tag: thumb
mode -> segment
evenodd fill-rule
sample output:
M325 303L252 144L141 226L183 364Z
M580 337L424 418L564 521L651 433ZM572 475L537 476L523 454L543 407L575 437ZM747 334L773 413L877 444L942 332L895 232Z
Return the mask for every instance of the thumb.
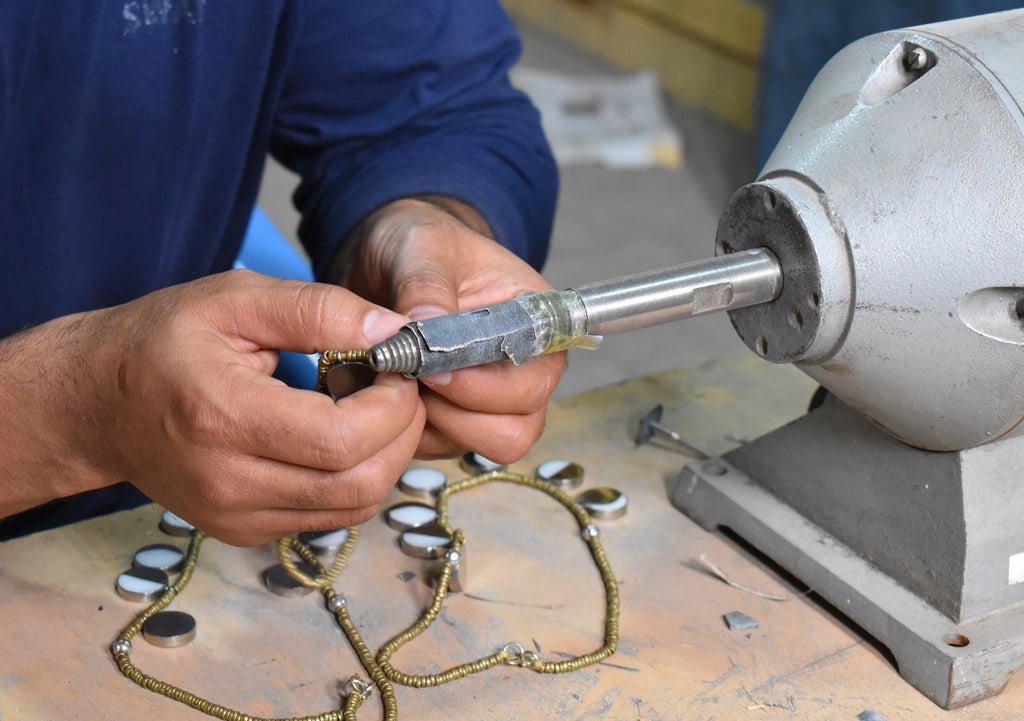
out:
M459 311L457 281L449 271L441 265L431 262L416 268L408 268L393 280L394 306L395 310L413 320L420 320Z
M459 311L458 281L441 263L420 260L414 268L408 268L396 276L392 285L395 309L413 321L422 320ZM436 389L447 385L451 381L452 375L450 371L419 379L428 387Z
M392 335L408 320L403 316L369 302L339 287L321 284L276 279L254 275L232 277L239 282L228 289L228 299L216 303L214 313L225 314L224 323L238 336L260 347L310 353L336 348L366 348Z

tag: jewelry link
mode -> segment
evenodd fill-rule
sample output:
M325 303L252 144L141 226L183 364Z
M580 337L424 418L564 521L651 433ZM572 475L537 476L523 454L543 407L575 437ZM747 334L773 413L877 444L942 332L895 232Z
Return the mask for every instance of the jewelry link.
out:
M524 648L519 642L510 642L503 647L501 653L506 656L505 664L515 666L535 668L538 664L542 663L538 655L534 651Z
M347 696L353 694L358 694L362 700L367 699L371 694L375 686L373 683L366 683L356 676L352 676L346 683L342 692Z
M525 651L521 644L515 642L511 642L502 647L502 654L506 656L505 664L512 666L519 666L523 665L523 659Z

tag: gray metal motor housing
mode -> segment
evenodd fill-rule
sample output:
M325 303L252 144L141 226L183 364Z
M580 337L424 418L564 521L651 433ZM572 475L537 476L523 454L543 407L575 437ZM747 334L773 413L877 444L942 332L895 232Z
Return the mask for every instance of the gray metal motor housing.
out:
M781 259L785 280L782 295L771 303L729 312L735 327L748 346L771 362L791 362L905 443L931 450L960 450L1024 431L1024 214L1024 119L1017 101L1024 102L1024 11L1014 11L868 36L840 52L819 73L757 181L737 192L723 215L717 237L718 253L766 246Z

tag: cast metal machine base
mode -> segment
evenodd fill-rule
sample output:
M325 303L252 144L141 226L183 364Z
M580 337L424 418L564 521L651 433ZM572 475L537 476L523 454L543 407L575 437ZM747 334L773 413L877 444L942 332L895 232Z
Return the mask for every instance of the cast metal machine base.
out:
M1024 457L1024 439L1016 438L958 452L941 453L922 451L898 442L831 396L823 407L722 457L695 462L684 469L673 492L673 503L707 530L727 526L804 582L891 650L903 677L941 707L956 708L998 693L1024 661Z

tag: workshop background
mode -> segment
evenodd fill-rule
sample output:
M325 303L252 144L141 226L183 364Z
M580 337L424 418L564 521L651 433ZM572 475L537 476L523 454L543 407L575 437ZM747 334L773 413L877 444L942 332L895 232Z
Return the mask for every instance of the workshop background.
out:
M674 131L673 138L651 133L649 106L626 111L625 124L637 133L632 145L622 140L606 153L560 153L561 191L550 255L543 274L556 289L711 257L719 213L734 190L755 178L817 72L832 55L857 38L884 30L1017 7L1006 0L570 0L502 0L521 31L524 51L518 68L535 88L566 92L578 113L600 114L599 102L578 102L588 92L611 106L625 97L644 105L640 70L654 75L659 119ZM724 314L717 314L607 338L597 351L571 350L570 366L555 395L559 397L664 370L703 362L743 347ZM271 159L258 202L280 231L293 241L299 218L290 200L296 177ZM624 130L612 117L608 133ZM605 83L618 79L626 86Z
M588 490L610 484L628 492L630 512L621 519L601 519L600 535L613 565L623 621L617 656L557 679L503 669L427 689L399 689L408 718L1019 720L1024 674L994 698L947 712L908 685L895 673L897 661L833 607L738 539L762 540L790 524L806 571L822 558L862 563L826 533L713 459L691 464L704 478L679 476L686 459L666 445L634 446L638 420L663 403L666 425L709 445L712 454L757 437L802 413L815 384L793 368L774 367L743 351L699 366L743 346L721 313L609 339L598 352L577 351L557 394L609 386L553 404L545 433L518 469L532 469L539 461L571 457L586 465ZM558 288L710 256L718 217L733 191L754 178L805 89L827 58L854 39L887 28L1011 7L1000 0L503 0L523 32L524 54L515 79L556 112L552 134L563 129L562 192L546 276ZM0 672L0 718L178 717L168 699L133 688L116 673L107 646L131 616L107 581L128 561L127 551L157 532L160 509L151 505L1 544L0 597L17 623L6 624L13 670ZM587 648L610 601L563 507L523 500L510 484L460 499L459 523L470 537L469 578L479 587L449 596L439 623L407 650L400 666L433 671L494 651L493 638L528 640L545 659ZM172 651L139 640L132 651L139 670L265 717L337 703L337 677L355 667L332 619L305 599L271 599L259 588L259 572L277 560L272 545L245 550L210 542L182 607L195 610L201 642ZM342 583L361 632L376 649L429 602L426 567L404 556L385 522L368 522ZM836 481L801 483L795 491L838 510L869 532L924 528L925 540L942 539L930 517L941 506L942 520L966 510L980 526L1001 498L982 489L988 506L973 497L895 482L896 496L920 505L852 513L842 500L871 495L889 476L876 475L868 484L837 473L850 494L832 496ZM708 479L724 478L741 489L748 509L724 523L719 515L700 521L731 526L738 535L706 532L665 498L718 493ZM298 219L289 201L296 178L272 162L259 201L274 223L293 240ZM997 677L1017 646L1004 644L962 686ZM770 463L789 469L809 459L834 459L820 448L783 448ZM953 634L938 641L972 659L990 640ZM849 598L878 591L874 574L852 578ZM757 539L734 522L762 516L769 532ZM608 385L663 369L683 368L623 385ZM865 447L864 434L851 435L851 456ZM436 461L448 474L459 472L456 461ZM380 693L363 708L372 719Z

